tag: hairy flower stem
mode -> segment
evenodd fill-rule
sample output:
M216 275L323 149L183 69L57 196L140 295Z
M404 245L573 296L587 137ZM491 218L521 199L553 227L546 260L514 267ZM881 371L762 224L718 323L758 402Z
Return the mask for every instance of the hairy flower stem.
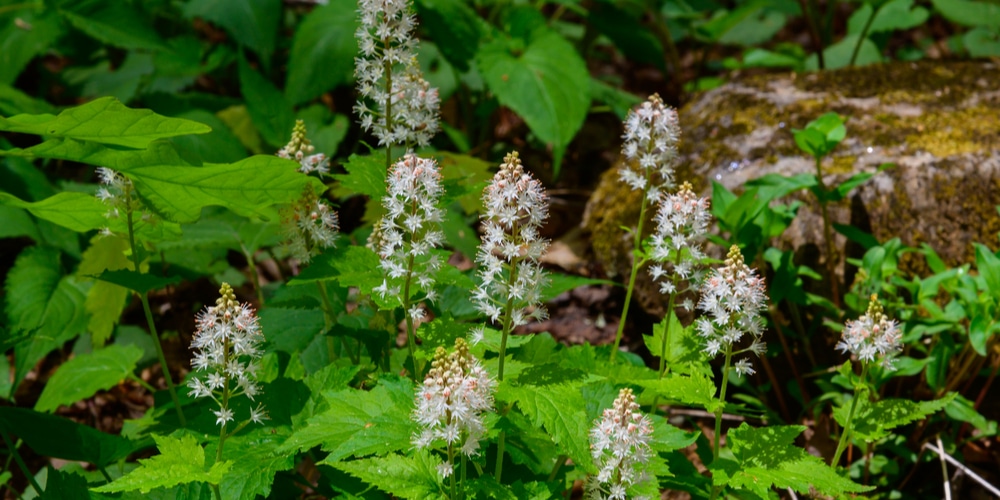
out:
M662 380L668 369L668 365L666 361L666 357L669 344L668 340L669 336L670 320L674 315L674 309L676 293L669 294L666 322L660 353L659 352L660 359L658 380ZM650 411L654 416L658 407L659 393L654 398ZM679 262L679 254L677 259Z
M854 395L851 407L849 411L847 420L838 443L837 449L831 462L831 466L836 467L844 450L846 449L852 425L853 416L855 412L858 400L863 395L862 385L866 379L868 371L868 364L863 362L863 367L859 382L855 386Z
M393 122L392 117L392 63L388 60L384 63L385 85L385 91L387 96L391 96L386 99L385 120L386 125L391 128ZM386 173L390 170L392 163L392 158L391 154L392 144L387 141L386 148ZM390 44L388 39L383 38L383 50L388 49Z
M170 396L175 407L181 427L186 427L186 422L169 369L162 346L154 321L146 292L136 292L140 298L150 333L153 338L157 354ZM141 273L139 257L135 237L133 214L131 203L127 203L128 208L126 214L129 242L134 269L137 274ZM126 185L125 198L131 200L131 189Z
M507 340L512 328L514 301L514 297L509 297L506 303L503 318L501 342L499 355L498 374L498 381L503 382L504 362ZM495 473L495 478L499 482L502 474L502 470L505 447L505 440L506 434L505 430L501 430L498 439L498 449ZM516 283L517 277L517 270L520 259L514 259L511 265L510 272L508 278L508 289Z
M726 346L725 361L722 370L723 380L721 386L718 406L715 410L715 423L713 441L713 464L719 459L721 431L722 417L724 411L725 399L728 384L729 370L733 353L731 344ZM720 491L720 488L712 487L711 500L715 499Z
M829 280L832 299L838 310L841 306L841 298L839 294L839 286L836 274L836 267L835 248L827 205L828 203L824 200L817 199L820 205L826 250L826 264L827 276ZM821 159L816 157L815 162L817 181L823 193L829 192L822 176L821 165Z
M450 476L450 500L457 500L456 483L456 474L452 473ZM454 457L455 453L453 444L449 443L447 451L448 453L448 459L449 463L454 463Z
M615 362L622 338L638 272L641 266L645 264L645 259L640 257L643 226L644 226L647 203L646 188L642 193L642 198L637 226L633 235L633 262L622 313L617 330L614 344L611 352L610 359L611 363ZM645 169L645 186L649 187L650 181L650 169Z
M248 250L245 246L241 245L242 250L247 261L254 288L258 301L258 308L264 308L264 298L253 253Z
M415 336L415 330L413 324L413 319L410 313L411 302L410 297L410 289L415 259L414 255L410 255L407 268L407 273L404 285L403 300L403 306L406 328L407 343L410 357L413 367L413 371L412 376L414 381L418 381L419 374L420 370L417 365L417 360L415 356L416 349Z

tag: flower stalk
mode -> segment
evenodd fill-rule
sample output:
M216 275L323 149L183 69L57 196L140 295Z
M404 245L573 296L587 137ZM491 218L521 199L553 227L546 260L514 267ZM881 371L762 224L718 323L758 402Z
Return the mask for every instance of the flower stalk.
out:
M611 363L615 362L624 331L638 271L647 261L641 249L643 231L648 203L657 201L663 189L671 187L673 180L673 163L677 155L677 145L680 133L676 111L666 106L658 95L654 94L640 106L632 110L626 118L622 151L625 161L619 172L619 179L634 189L642 192L639 217L633 236L632 266L626 292L626 297L610 357Z

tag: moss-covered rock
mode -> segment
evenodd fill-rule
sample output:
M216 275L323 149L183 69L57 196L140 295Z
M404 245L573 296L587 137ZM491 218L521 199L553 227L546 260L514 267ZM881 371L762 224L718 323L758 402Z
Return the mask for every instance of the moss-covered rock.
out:
M791 132L830 110L847 117L848 136L823 164L826 184L837 184L855 172L873 172L885 162L896 166L876 175L830 211L835 223L860 225L882 241L898 236L908 245L930 244L950 265L973 260L973 242L982 242L996 249L1000 221L995 208L1000 202L1000 70L996 64L977 62L898 63L807 74L764 75L737 79L697 97L679 112L683 135L678 164L678 181L688 180L708 194L712 179L737 192L746 181L772 172L787 175L815 172L812 160L798 151ZM620 227L633 226L638 215L639 196L618 183L616 172L608 171L593 194L585 215L584 226L591 232L594 252L611 275L628 275L631 245ZM806 202L793 224L776 244L787 249L814 243L822 249L822 222L811 199L803 197ZM654 311L660 308L655 290L647 282L637 296L645 307ZM837 234L836 248L844 249L845 238ZM919 271L920 263L909 263Z

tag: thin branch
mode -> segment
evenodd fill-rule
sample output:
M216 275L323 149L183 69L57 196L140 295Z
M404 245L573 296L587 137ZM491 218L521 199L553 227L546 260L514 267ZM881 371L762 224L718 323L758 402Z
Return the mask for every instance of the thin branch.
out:
M1000 489L992 485L973 471L943 451L943 447L939 437L937 441L940 448L936 447L929 443L925 443L923 447L937 453L940 457L960 470L978 483L993 494L1000 498ZM950 490L945 491L950 495ZM947 474L945 479L947 482Z

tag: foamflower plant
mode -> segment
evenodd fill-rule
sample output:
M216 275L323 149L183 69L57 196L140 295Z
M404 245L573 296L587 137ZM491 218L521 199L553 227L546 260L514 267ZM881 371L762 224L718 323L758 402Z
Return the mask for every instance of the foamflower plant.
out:
M638 222L632 233L633 260L622 313L611 354L611 362L615 361L624 331L637 275L646 260L641 250L642 237L648 205L657 201L663 191L673 185L673 174L680 132L677 112L663 103L659 95L653 94L648 100L629 112L624 124L622 155L626 160L619 171L619 179L635 190L642 192Z
M236 419L231 404L235 397L245 396L252 401L260 392L256 372L262 352L260 347L264 340L255 310L247 304L238 302L230 285L222 283L216 305L206 308L197 315L197 328L191 346L195 353L191 363L195 372L187 384L194 398L211 398L219 408L212 411L221 430L217 452L217 461L221 460L225 440L252 422L261 423L268 417L261 403L257 404L237 427L227 434L227 425Z
M601 418L595 422L590 432L590 443L592 456L599 469L598 475L589 477L586 488L586 499L591 500L602 500L649 499L648 496L630 494L630 490L637 485L651 480L651 476L645 471L647 463L654 454L650 447L653 431L652 421L642 413L631 389L623 387L614 401L612 408L605 409Z
M407 150L415 146L425 146L440 129L439 118L440 100L438 90L432 87L424 80L416 58L417 40L414 36L416 19L407 0L362 0L359 4L360 23L356 33L360 54L355 61L355 74L359 99L355 109L363 129L374 134L379 140L379 146L386 147L386 168L391 164L391 146L404 145Z
M530 319L543 319L546 311L541 305L541 291L548 281L538 261L548 248L548 242L538 232L548 216L548 198L541 183L524 170L517 152L507 154L498 172L484 191L483 237L477 255L477 261L483 266L480 274L481 282L473 293L473 301L479 310L501 325L501 340L498 362L498 380L503 381L507 342L509 336L515 327L526 323ZM501 479L506 438L506 433L502 430L498 438L498 458L494 477Z
M479 360L469 352L468 345L464 339L459 338L455 340L453 351L449 353L442 347L437 348L432 365L423 382L416 392L416 407L411 418L420 425L421 429L412 439L416 448L429 448L442 442L447 450L447 461L439 465L438 472L442 478L450 478L451 497L455 499L456 482L454 473L456 457L460 454L465 458L478 454L480 443L487 432L482 415L493 408L493 392L496 384L483 367Z
M767 307L767 297L763 278L757 275L755 270L746 265L740 249L733 244L723 266L712 271L701 287L701 298L697 308L707 314L696 321L697 334L704 339L706 352L711 358L721 353L725 356L722 371L722 381L715 412L715 424L713 444L713 459L718 460L719 454L722 415L729 378L729 369L733 368L738 376L755 373L748 358L744 357L733 363L733 357L746 353L762 354L766 352L766 345L761 339L765 324L759 313ZM748 335L751 341L749 346L740 348L738 344ZM713 489L713 498L718 491Z
M854 394L849 412L831 464L835 467L839 462L840 458L848 443L853 419L859 401L867 391L869 369L876 363L888 370L893 370L892 357L902 349L902 333L897 323L886 316L877 296L873 293L865 314L856 320L848 321L844 327L841 340L836 347L840 351L851 354L857 358L862 367L861 375L854 386Z
M435 300L434 276L443 263L440 257L431 251L443 244L444 234L441 228L444 211L437 205L444 192L441 182L441 176L436 161L408 154L390 168L387 180L387 194L383 199L385 213L373 232L371 242L381 258L380 265L384 273L383 284L372 290L384 299L393 298L402 305L405 317L407 343L414 370L413 377L417 377L415 332L417 323L424 318L424 311L419 300ZM422 297L414 297L422 292Z

